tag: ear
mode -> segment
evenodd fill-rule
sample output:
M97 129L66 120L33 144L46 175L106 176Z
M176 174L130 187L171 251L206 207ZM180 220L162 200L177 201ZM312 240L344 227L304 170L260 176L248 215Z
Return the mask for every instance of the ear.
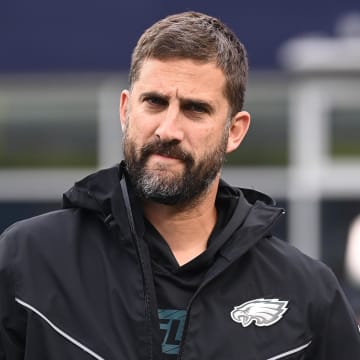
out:
M127 90L123 90L121 93L120 97L120 101L119 110L120 120L122 131L124 131L126 125L128 108L129 104L129 91Z
M250 114L245 111L238 112L233 118L229 132L229 136L227 145L226 152L229 153L237 149L246 135L250 125Z

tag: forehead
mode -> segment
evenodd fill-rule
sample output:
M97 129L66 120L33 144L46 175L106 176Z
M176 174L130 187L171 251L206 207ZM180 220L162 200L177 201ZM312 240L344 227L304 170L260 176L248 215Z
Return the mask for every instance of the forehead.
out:
M169 96L176 94L182 97L188 97L189 95L211 100L216 100L220 102L227 101L225 97L225 87L226 79L221 69L212 62L204 62L188 59L174 59L160 60L151 58L144 61L141 67L138 79L133 83L133 90L138 91L157 91Z

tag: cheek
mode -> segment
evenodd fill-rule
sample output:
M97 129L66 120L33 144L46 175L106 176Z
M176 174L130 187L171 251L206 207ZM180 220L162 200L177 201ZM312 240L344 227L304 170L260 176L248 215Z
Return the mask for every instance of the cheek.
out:
M128 133L131 138L137 143L141 143L150 137L153 136L155 130L153 125L152 122L146 120L141 114L136 114L138 115L131 116L129 120Z
M190 152L192 153L195 158L202 158L204 154L208 153L211 150L218 144L218 141L217 130L213 127L205 129L197 129L193 127L188 131L188 139Z
M224 129L222 128L216 127L212 127L205 132L203 141L208 149L216 147L223 141L224 135Z

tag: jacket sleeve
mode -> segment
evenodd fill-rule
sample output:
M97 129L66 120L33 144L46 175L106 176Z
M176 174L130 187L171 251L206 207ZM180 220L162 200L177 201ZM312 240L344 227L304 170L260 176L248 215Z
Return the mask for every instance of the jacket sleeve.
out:
M0 237L0 360L17 360L24 359L24 351L26 323L26 313L15 301L15 283L13 274L12 263L16 251L12 248L11 237L7 233L3 233Z
M316 310L317 315L313 314L313 319L319 319L314 321L314 325L317 329L314 339L312 356L309 358L320 360L337 360L341 359L352 360L360 360L360 330L355 315L346 298L334 274L325 267L323 274L321 283L318 288L319 291L318 296L320 300L319 304Z

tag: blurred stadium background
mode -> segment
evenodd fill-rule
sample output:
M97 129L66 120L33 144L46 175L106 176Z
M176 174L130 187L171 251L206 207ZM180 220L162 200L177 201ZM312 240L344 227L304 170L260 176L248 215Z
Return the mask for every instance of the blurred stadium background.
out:
M121 159L120 129L117 112L119 92L127 86L127 74L132 47L143 30L161 17L176 12L190 10L203 11L220 18L236 32L248 49L251 69L246 105L253 118L250 134L237 152L229 156L223 176L234 185L254 188L269 193L287 210L287 217L276 228L277 234L312 256L323 260L334 270L360 317L360 273L351 264L360 264L359 229L352 243L352 262L347 263L351 227L360 211L360 6L359 0L291 2L287 1L239 3L226 0L167 2L158 0L122 2L113 0L85 2L5 0L0 6L0 232L15 221L60 207L62 194L73 182L97 168L112 165Z

